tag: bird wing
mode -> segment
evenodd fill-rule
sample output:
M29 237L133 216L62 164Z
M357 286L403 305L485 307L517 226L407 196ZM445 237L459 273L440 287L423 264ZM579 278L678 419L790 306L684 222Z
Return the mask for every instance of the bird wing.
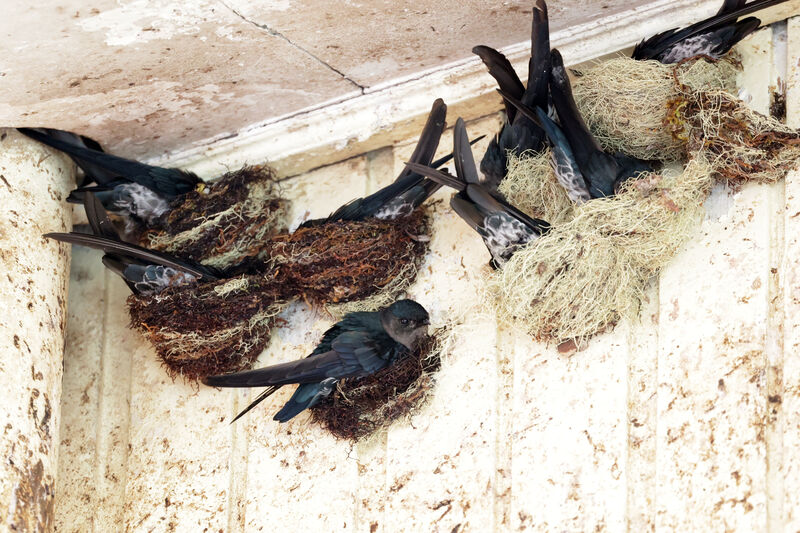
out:
M370 374L387 366L388 358L380 357L381 343L377 343L367 331L348 331L338 335L331 344L331 350L298 360L269 366L264 368L224 375L209 376L203 380L206 385L221 387L242 387L275 386L297 383L318 383L329 378L343 378Z
M531 33L531 56L529 62L529 75L527 89L519 100L528 105L546 108L548 103L548 89L551 66L549 31L549 23L546 4L544 0L536 0L533 10Z
M602 148L589 131L575 103L566 70L560 53L557 49L553 49L551 55L551 66L550 91L555 109L558 115L562 129L580 165L582 159L589 153L598 151L602 152Z
M726 0L720 10L715 15L691 25L683 29L674 28L645 39L636 46L631 57L638 60L655 59L663 52L681 41L696 35L714 30L724 25L734 23L739 18L762 9L785 2L786 0L757 0L748 4L733 0Z
M84 147L53 137L31 128L17 128L20 132L33 139L64 152L81 161L81 164L88 164L101 167L111 172L111 176L121 176L148 188L165 197L172 198L190 191L194 189L200 180L195 174L178 169L166 168L149 165ZM99 174L93 174L96 179L101 179Z
M479 56L488 69L489 73L496 81L499 87L509 94L510 94L521 100L525 87L514 70L510 62L503 54L496 50L487 46L481 45L473 48L472 52ZM507 100L505 103L506 114L509 122L513 121L516 110Z
M57 140L84 148L100 152L104 151L101 145L89 137L82 136L71 132L61 130L46 128L36 129L41 133ZM79 160L74 161L83 172L85 179L78 184L81 185L85 182L105 183L112 180L118 176L104 168L87 161Z
M86 213L88 221L95 235L118 241L122 240L118 232L109 218L105 209L102 204L95 195L90 192L86 191L83 196L84 209Z
M313 226L323 222L341 220L362 220L372 216L386 204L410 189L420 184L425 178L404 168L396 180L391 184L368 196L352 200L340 207L324 219L307 221L301 226ZM410 160L427 165L431 164L434 155L444 128L447 108L442 99L436 99L433 104L427 120ZM415 198L417 205L421 204L426 198Z
M410 157L410 161L428 165L432 162L446 124L446 119L447 107L441 98L437 98L433 104L421 133L414 151ZM396 181L415 174L407 169L402 170Z
M48 233L43 236L48 238L101 250L116 257L135 259L143 264L152 264L176 269L208 281L218 280L219 273L209 267L180 260L169 255L154 251L129 243L122 242L103 237L78 233Z

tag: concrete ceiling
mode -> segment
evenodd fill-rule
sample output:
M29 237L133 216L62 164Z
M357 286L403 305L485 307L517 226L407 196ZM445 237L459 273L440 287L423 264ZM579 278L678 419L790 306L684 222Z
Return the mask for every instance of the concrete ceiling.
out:
M424 0L411 3L382 0L351 0L340 2L282 0L262 1L78 0L44 0L40 2L5 0L0 26L3 50L0 54L0 126L48 126L82 132L96 138L118 154L137 157L151 157L235 134L248 126L353 97L470 56L472 46L484 43L498 48L529 39L531 0ZM646 0L554 1L549 4L553 30L623 10Z

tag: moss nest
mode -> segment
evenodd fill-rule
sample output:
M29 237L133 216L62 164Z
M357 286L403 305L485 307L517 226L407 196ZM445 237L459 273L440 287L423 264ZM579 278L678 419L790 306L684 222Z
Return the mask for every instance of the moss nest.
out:
M706 161L694 160L683 171L660 174L650 173L625 183L619 193L612 197L596 199L574 208L574 217L553 227L549 232L516 253L502 269L491 274L488 288L499 316L504 320L519 320L536 340L564 342L570 339L578 343L616 323L620 318L636 316L648 282L668 263L696 230L696 223L702 214L702 203L713 183L711 167Z
M684 161L687 154L686 139L674 135L670 128L665 128L669 103L688 93L709 90L736 92L736 76L742 67L734 55L730 54L719 61L711 62L704 59L695 59L676 65L665 65L653 60L639 61L626 57L615 58L600 62L590 68L577 72L573 85L573 93L578 107L587 125L606 150L620 151L645 160Z
M540 152L527 151L517 156L509 152L507 166L507 174L500 184L498 189L508 202L530 216L544 220L552 224L558 224L571 219L574 215L575 204L570 200L563 186L558 183L551 165L551 150L548 148Z
M338 438L357 441L372 434L378 430L387 427L397 419L410 415L417 411L431 395L435 383L434 374L440 369L443 341L447 334L445 329L440 329L426 340L414 353L399 360L393 365L367 377L341 380L332 394L310 409L312 420L320 424Z
M361 221L338 221L298 229L295 233L273 236L266 259L270 267L276 270L274 274L286 291L314 304L338 304L373 297L372 305L380 305L386 301L391 301L412 282L428 249L430 220L424 210L419 209L407 217L392 221L372 219Z
M128 299L131 327L139 331L151 342L167 371L173 379L179 376L189 380L199 380L206 376L237 371L249 368L269 341L271 328L283 306L284 298L279 285L267 277L255 275L168 288L155 295L131 295Z
M737 98L723 91L703 91L680 96L669 103L670 124L676 138L687 139L689 152L701 152L711 163L718 177L725 180L737 182L748 180L763 182L773 182L783 178L789 170L796 166L800 153L800 132L789 127L772 117L762 115L751 109Z
M218 181L188 193L175 200L170 210L161 217L156 228L146 231L140 239L140 244L149 248L174 254L182 258L197 261L207 265L222 269L236 265L249 258L260 258L264 252L264 243L272 235L285 229L288 202L280 198L274 170L265 165L244 167L234 172L227 173Z

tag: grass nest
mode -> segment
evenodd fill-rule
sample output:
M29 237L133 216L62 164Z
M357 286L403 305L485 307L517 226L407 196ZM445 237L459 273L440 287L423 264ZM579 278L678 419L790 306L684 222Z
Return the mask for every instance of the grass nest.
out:
M286 291L314 304L340 304L372 297L367 306L360 306L360 310L390 302L412 282L428 248L430 221L424 209L419 209L407 217L392 221L375 220L330 222L317 226L301 228L291 234L276 235L271 240L266 260L270 267L276 270L275 276Z
M284 298L279 285L267 276L253 275L224 280L168 288L155 295L131 295L128 300L131 327L141 332L152 344L170 376L174 379L179 376L189 380L199 380L206 376L249 369L270 339L270 331L283 305Z
M571 219L574 215L575 204L570 200L563 186L558 183L551 165L551 151L549 147L540 152L528 151L518 155L509 152L507 162L507 174L499 185L498 190L510 204L521 210L530 216L544 220L552 224L559 224Z
M623 152L647 160L684 161L699 151L709 161L718 177L730 181L756 180L763 182L772 182L783 178L800 156L800 134L774 118L765 116L753 110L732 94L736 93L736 76L742 66L732 53L715 63L698 57L675 65L665 65L655 61L636 61L629 58L617 58L602 62L579 74L573 86L576 102L588 126L606 149Z
M320 424L338 438L357 441L372 434L378 430L387 427L397 419L413 414L430 397L435 383L434 374L441 367L441 355L445 330L440 330L430 337L412 354L399 360L395 364L367 377L341 380L332 394L310 409L312 420Z
M644 174L638 179L627 181L616 196L594 200L573 208L573 217L552 226L549 232L515 253L502 269L489 275L488 288L498 314L502 319L519 321L536 340L561 342L572 340L579 344L591 336L612 326L621 318L637 316L647 284L672 258L694 233L702 212L702 203L713 183L711 166L703 160L692 160L682 171Z
M730 94L723 91L703 91L680 96L669 103L669 122L674 136L679 139L685 139L690 152L700 152L710 160L717 176L722 179L735 182L750 180L762 182L773 182L783 178L797 163L800 153L800 132L785 125L774 118L762 115L754 111Z
M274 171L266 165L244 167L234 172L227 173L212 185L205 185L180 197L159 220L156 228L147 231L140 237L140 244L148 248L166 252L224 270L249 258L260 258L264 252L264 244L270 236L285 229L288 202L279 196Z
M687 156L686 139L673 134L672 128L665 127L669 112L669 103L693 91L713 90L736 91L736 77L742 66L733 54L713 63L701 58L676 65L666 65L654 60L639 61L626 57L619 57L600 62L590 68L577 72L573 85L573 93L579 110L587 125L604 148L611 151L620 151L644 160L683 161Z

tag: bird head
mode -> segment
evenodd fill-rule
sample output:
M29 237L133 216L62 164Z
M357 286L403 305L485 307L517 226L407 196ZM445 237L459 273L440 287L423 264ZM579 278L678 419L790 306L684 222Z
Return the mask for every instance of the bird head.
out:
M391 305L381 310L381 322L386 331L391 338L413 351L419 344L419 342L427 336L428 326L430 324L428 312L421 305L414 301L405 299L397 301Z

